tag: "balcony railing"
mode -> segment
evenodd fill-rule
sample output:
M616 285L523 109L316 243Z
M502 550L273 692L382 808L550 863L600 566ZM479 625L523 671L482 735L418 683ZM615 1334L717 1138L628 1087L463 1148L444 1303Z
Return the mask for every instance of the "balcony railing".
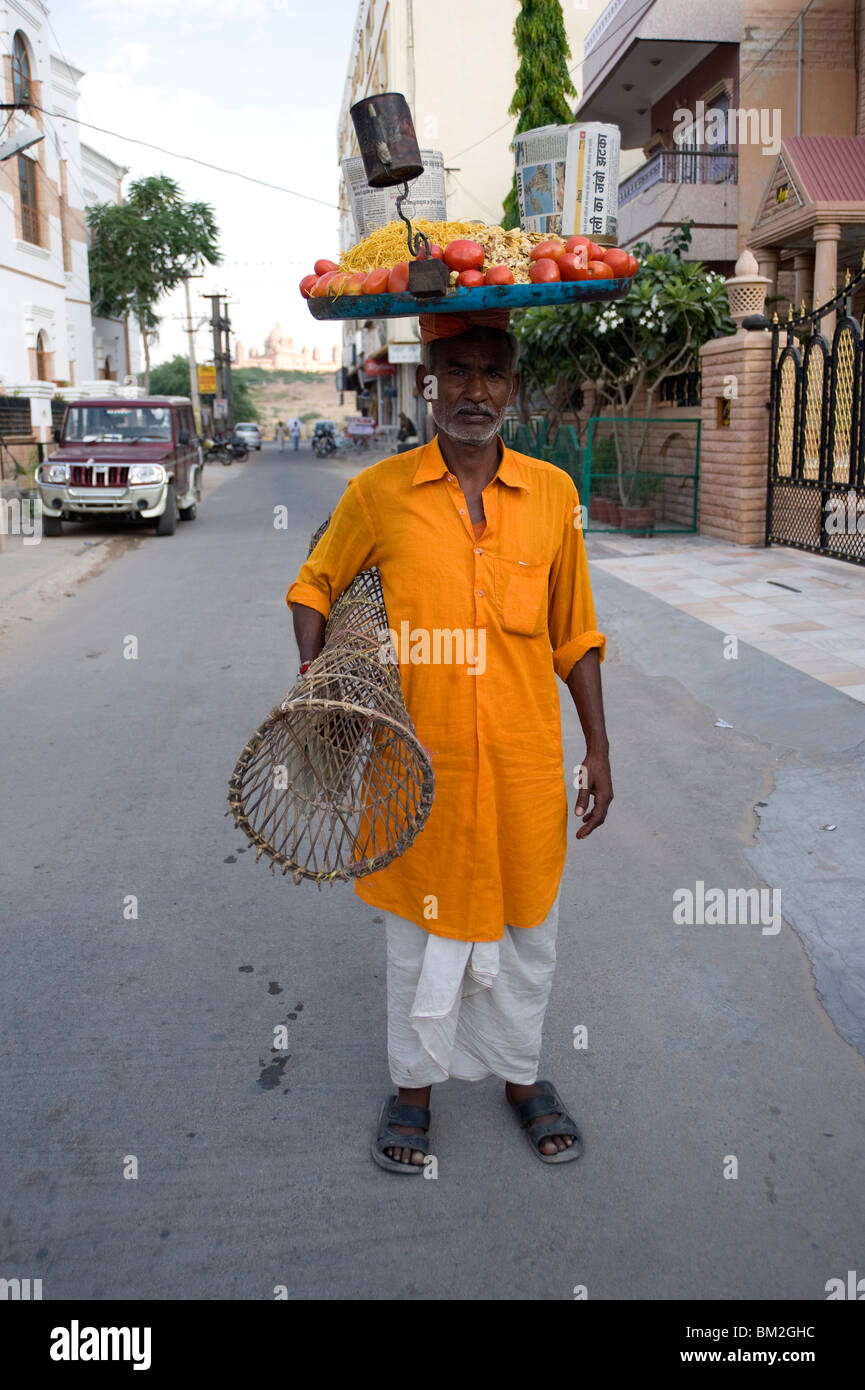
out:
M620 207L657 183L690 184L737 184L738 154L719 148L710 150L665 149L657 151L648 161L620 184L618 199Z

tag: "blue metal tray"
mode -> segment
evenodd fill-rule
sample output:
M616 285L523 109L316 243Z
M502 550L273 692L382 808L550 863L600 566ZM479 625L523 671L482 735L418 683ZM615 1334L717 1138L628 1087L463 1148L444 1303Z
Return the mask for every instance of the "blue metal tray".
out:
M423 313L463 313L492 308L513 309L550 305L560 306L577 302L606 301L621 299L627 296L631 283L626 277L606 280L507 285L455 289L442 296L420 300L410 293L324 297L307 299L311 314L318 320L363 319L414 316Z

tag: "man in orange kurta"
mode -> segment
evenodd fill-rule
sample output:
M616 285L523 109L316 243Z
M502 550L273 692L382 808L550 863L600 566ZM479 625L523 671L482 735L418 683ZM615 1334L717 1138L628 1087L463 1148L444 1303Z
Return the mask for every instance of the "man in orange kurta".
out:
M566 855L568 810L556 675L570 687L588 744L576 798L582 839L604 821L612 794L599 671L605 640L596 627L576 489L563 470L505 448L497 430L518 387L515 341L500 314L467 321L444 315L422 317L425 363L418 370L418 388L431 400L437 433L431 443L373 465L349 482L325 533L287 593L303 663L318 655L330 606L361 569L378 566L406 706L434 765L436 797L426 825L409 850L388 867L355 883L359 897L384 912L388 939L389 1057L398 1095L386 1101L372 1149L377 1162L398 1172L419 1172L428 1151L430 1085L449 1076L471 1079L498 1073L537 1155L547 1162L569 1160L582 1152L579 1132L551 1083L536 1081L540 1033L552 978L560 885Z

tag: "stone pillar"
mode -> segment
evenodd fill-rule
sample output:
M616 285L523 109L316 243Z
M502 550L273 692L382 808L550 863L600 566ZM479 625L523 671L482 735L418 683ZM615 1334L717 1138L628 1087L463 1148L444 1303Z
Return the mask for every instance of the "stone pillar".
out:
M702 390L698 504L698 532L738 545L757 546L765 544L769 412L766 407L770 391L771 333L763 331L751 332L740 329L736 335L707 342L701 349ZM729 402L729 425L722 424L722 406Z
M813 307L814 280L814 252L799 252L794 255L793 266L795 277L795 293L794 314L799 315L803 302L807 311Z
M837 247L841 233L840 223L821 223L814 226L815 258L813 294L818 307L830 299L834 291L838 291ZM834 313L825 317L822 322L821 330L830 341L834 331L835 317Z
M759 275L767 278L769 282L766 292L769 299L777 295L777 283L780 254L778 249L765 247L755 250ZM774 306L770 306L769 317L774 310Z

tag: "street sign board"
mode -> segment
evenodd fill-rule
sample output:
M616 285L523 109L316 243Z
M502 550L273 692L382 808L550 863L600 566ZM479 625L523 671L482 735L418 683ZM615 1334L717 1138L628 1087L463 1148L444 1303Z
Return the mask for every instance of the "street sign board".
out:
M206 394L215 395L217 391L217 375L215 365L210 364L198 365L198 388L200 394Z
M390 364L421 363L421 344L412 342L408 343L390 342L388 346L388 359Z
M228 415L228 403L227 398L215 397L213 401L213 411L214 419L225 419Z

